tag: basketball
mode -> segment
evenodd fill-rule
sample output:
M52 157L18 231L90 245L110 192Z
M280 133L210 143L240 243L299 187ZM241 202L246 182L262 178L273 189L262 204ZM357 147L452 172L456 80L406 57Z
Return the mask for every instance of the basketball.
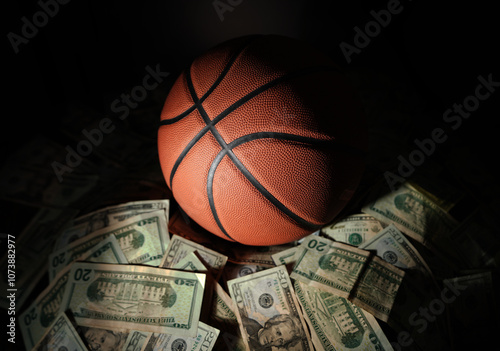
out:
M258 246L282 244L297 240L319 229L333 220L351 199L362 176L367 142L367 134L363 113L354 90L341 70L332 60L310 45L295 39L276 35L260 35L232 39L209 50L197 58L177 78L170 90L163 106L158 134L158 153L163 174L176 202L191 219L210 232L229 241Z

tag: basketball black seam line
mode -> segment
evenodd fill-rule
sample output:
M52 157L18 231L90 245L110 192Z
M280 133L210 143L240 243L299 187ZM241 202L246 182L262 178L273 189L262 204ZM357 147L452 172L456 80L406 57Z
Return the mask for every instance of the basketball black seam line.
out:
M213 178L215 174L215 171L221 161L226 154L226 149L222 149L214 159L209 169L207 180L207 193L210 209L211 207L212 214L219 228L223 233L225 235L232 240L236 241L228 234L221 222L216 209L214 200L213 195Z
M234 155L232 149L245 143L251 141L265 138L269 138L288 141L294 141L312 145L333 146L337 146L337 144L329 140L322 140L314 138L295 135L294 134L270 132L257 132L240 137L227 144L227 148L223 148L214 159L209 169L207 180L207 193L210 207L215 220L222 232L231 239L234 240L231 236L228 235L219 218L215 206L215 202L213 198L213 181L216 169L226 154L231 158L230 154ZM259 187L261 186L259 182L255 180L256 184L249 180L240 167L244 168L246 172L251 175L251 173L242 165L235 164L235 165L262 195L282 212L300 225L308 229L317 229L321 227L321 225L312 224L294 213L277 200L279 204L277 205L266 196ZM270 196L274 199L273 195L269 193ZM228 154L229 150L232 153ZM266 192L268 191L262 187ZM236 162L232 160L234 164Z
M245 50L256 37L253 37L248 40L244 42L239 49L234 52L219 75L215 81L212 85L203 96L199 99L198 103L201 104L212 92L218 86L225 76L230 69L232 65L236 60L241 53ZM177 116L160 122L160 126L165 125L172 124L179 121L190 114L193 111L197 109L197 104L194 104L182 113ZM189 68L189 72L191 69L192 63Z
M336 151L345 151L344 145L336 143L331 140L323 140L310 137L306 137L293 134L276 132L258 132L244 135L227 144L227 147L220 151L212 163L209 169L209 173L207 179L207 192L211 209L215 218L216 216L216 222L219 222L217 213L215 207L215 203L213 199L213 178L218 165L226 154L231 158L227 151L231 149L231 154L234 155L232 149L245 143L250 141L267 138L288 141L292 141L299 142L311 145L327 147L329 148L333 147L339 149ZM272 203L289 217L308 229L316 229L320 227L320 225L316 225L306 221L303 224L303 219L295 214L285 206L285 211L275 204ZM260 193L259 187L252 183ZM221 229L227 236L231 238L221 227ZM356 156L360 156L359 153L355 152ZM256 180L256 184L260 184ZM263 195L269 200L267 196ZM241 169L236 165L241 170Z
M322 70L333 71L338 71L335 67L323 66L315 66L313 67L309 67L286 74L275 79L263 85L249 93L231 105L214 118L211 122L201 129L199 133L188 143L175 162L171 172L169 181L171 190L173 183L173 178L177 169L185 156L199 139L200 140L206 132L210 129L210 125L214 125L221 121L225 117L249 100L268 89L288 79L294 78L301 75L318 72ZM189 86L190 77L189 73L185 76Z
M206 93L202 97L203 100L193 101L193 106L188 109L190 112L180 118L173 118L177 120L167 123L172 119L161 121L160 126L174 123L180 120L198 108L197 103L202 103L209 95L221 82L236 60L241 54L258 36L251 38L243 43L239 49L235 51L223 70L219 76ZM207 131L207 127L204 127L188 144L183 151L182 151L172 169L169 181L171 190L172 190L173 181L173 177L177 168L187 152L191 149L194 145ZM190 74L192 63L186 73L186 84L188 85L188 89L190 89L189 85L191 81Z
M321 139L294 134L278 132L256 132L254 133L247 134L236 139L229 144L238 143L233 148L242 144L248 141L265 138L270 138L279 140L300 142L301 143L311 144L317 147L323 147L335 149L336 151L350 154L352 156L356 156L363 159L366 155L365 152L355 147L346 144L340 143L334 140Z
M193 85L190 75L186 75L187 79L188 87L191 97L196 104L196 108L200 114L203 120L223 150L228 151L227 144L222 137L211 123L211 121L208 115L203 107L202 103L200 103ZM210 178L210 169L207 178L207 195L213 218L221 231L229 238L234 241L229 235L222 224L215 208L215 204L213 200L210 196L212 189L209 185L208 179Z

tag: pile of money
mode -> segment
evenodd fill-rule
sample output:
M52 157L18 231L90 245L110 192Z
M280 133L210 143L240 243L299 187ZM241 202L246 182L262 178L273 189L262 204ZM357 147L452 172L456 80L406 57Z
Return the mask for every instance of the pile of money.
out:
M357 223L353 229L371 228L355 246L315 233L298 242L273 247L255 248L215 240L213 236L187 223L179 210L170 217L170 199L134 201L101 208L73 218L59 233L47 258L48 285L20 315L19 322L26 350L42 349L47 347L100 350L109 347L114 350L190 349L195 350L228 349L254 350L279 348L308 350L371 346L381 349L392 349L377 320L388 322L407 269L415 269L432 278L432 274L424 260L399 230L392 225L385 228L372 216L358 214L339 222ZM388 242L397 247L397 259L387 254Z
M390 349L390 345L376 319L387 320L404 275L403 271L364 250L317 235L310 235L300 242L266 248L240 247L225 241L215 248L204 245L192 232L209 239L206 233L192 229L177 211L170 219L170 200L143 200L105 207L74 218L55 240L52 251L47 258L49 284L18 317L26 350L59 349L63 347L75 350L145 350L170 349L210 350L226 349L231 350L292 349L311 350L332 347L336 349L359 342L361 346L368 342L382 349ZM330 318L343 315L342 322L321 324L317 302L322 301ZM343 329L337 334L331 333L339 327ZM349 335L353 332L360 334L352 339ZM289 270L291 261L295 265Z
M443 207L420 186L407 181L394 192L383 192L374 187L359 212L342 215L334 222L296 242L270 247L253 247L225 241L201 229L179 208L174 210L170 199L132 201L104 207L72 217L60 226L45 257L46 265L37 267L38 275L45 275L48 283L39 293L33 288L32 299L21 308L17 321L26 350L66 349L79 350L270 350L441 350L455 348L457 333L483 332L491 327L486 321L496 318L493 279L498 257L487 253L471 234L477 214L460 224L449 213L454 204ZM464 245L468 245L482 255L465 250Z

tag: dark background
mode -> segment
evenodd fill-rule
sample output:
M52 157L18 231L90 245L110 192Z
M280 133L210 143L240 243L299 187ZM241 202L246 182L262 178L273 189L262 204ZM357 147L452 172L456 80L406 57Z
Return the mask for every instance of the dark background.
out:
M387 8L388 1L357 2L244 0L231 11L225 12L223 22L218 16L211 1L103 1L73 0L59 8L58 13L26 44L21 44L16 55L6 37L10 31L21 35L22 17L31 18L40 8L36 1L18 1L6 3L3 12L8 20L4 31L5 65L5 110L3 130L9 140L8 150L41 131L51 131L69 101L76 100L99 111L108 112L110 103L122 93L141 83L145 67L158 64L174 78L195 57L220 42L233 37L254 33L287 35L308 41L330 56L341 66L347 65L339 47L341 41L353 44L354 26L363 27L372 18L369 12ZM427 113L413 122L423 135L436 126L444 111L474 91L477 76L495 72L498 64L497 17L494 6L456 2L404 1L402 13L393 16L390 24L360 53L352 56L351 67L368 67L409 83L423 99ZM463 137L490 165L494 163L489 154L496 138L496 119L490 111L497 111L498 99L497 95L482 105L467 122L467 127L459 129L452 139ZM170 82L164 82L167 90Z
M76 105L102 116L109 115L115 122L117 115L110 111L111 102L141 83L146 73L145 67L159 65L169 76L127 119L125 126L146 137L154 144L162 103L174 79L195 57L224 40L247 34L281 34L304 40L317 47L345 69L374 72L411 89L408 101L416 101L414 110L409 106L403 122L393 116L386 121L380 120L377 127L397 139L399 134L406 136L401 150L395 149L386 155L392 159L415 148L411 140L427 138L435 127L443 127L443 113L455 103L461 103L466 96L474 94L478 76L493 74L493 81L500 81L498 45L498 13L493 3L485 4L454 2L436 2L425 0L402 0L403 12L393 16L390 24L359 53L352 56L352 62L348 65L338 45L344 41L352 45L355 25L362 28L373 19L369 11L387 9L388 1L353 2L295 0L244 0L220 19L211 0L187 1L109 1L73 0L59 7L58 13L15 53L7 37L10 31L20 35L24 16L30 19L41 8L36 1L16 1L3 4L4 28L3 80L2 157L7 157L40 134L64 144L69 143L61 133L61 120L73 120L78 125L79 114L72 114ZM470 170L479 174L485 170L495 176L498 162L498 117L500 91L496 91L455 131L448 133L448 140L437 148L431 158L439 164L446 161L452 152L457 158L456 150L467 150L467 157L478 161L482 168ZM21 227L8 222L9 209L2 209L2 223L9 223L0 231L13 233ZM469 196L479 203L493 201L471 188ZM377 82L373 82L373 99L378 99ZM484 193L497 182L481 184ZM385 149L374 149L371 153L386 153ZM467 215L467 203L459 214ZM51 165L47 162L45 169L52 173ZM464 154L464 167L470 167ZM148 116L140 114L144 109L148 109Z

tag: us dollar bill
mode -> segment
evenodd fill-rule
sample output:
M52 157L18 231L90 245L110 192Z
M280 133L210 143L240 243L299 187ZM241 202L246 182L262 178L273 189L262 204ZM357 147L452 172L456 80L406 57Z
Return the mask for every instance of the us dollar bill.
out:
M295 258L296 262L290 275L291 278L298 280L315 287L326 288L331 291L342 297L348 298L351 292L359 278L359 274L368 260L369 252L341 243L337 242L321 237L306 238L298 249ZM340 264L334 264L336 260Z
M322 234L334 240L352 245L353 246L359 246L376 235L379 231L380 232L383 228L380 222L372 216L365 214L354 214L341 219L332 224L321 229Z
M111 235L106 238L96 245L86 253L80 257L80 260L87 261L87 262L104 263L125 264L129 263L115 235Z
M50 322L59 311L60 303L64 294L65 287L69 273L70 265L64 267L51 279L51 283L23 313L21 317L20 325L25 344L33 348L34 340L38 339L44 332ZM112 263L124 264L128 263L114 235L111 235L81 256L79 259L89 262Z
M134 330L132 330L128 335L127 340L126 338L125 344L121 351L140 351L143 347L145 345L146 341L152 333L150 332L146 332Z
M443 246L439 241L447 237L458 225L457 221L432 201L407 182L404 182L397 190L390 192L383 192L378 188L372 195L372 200L362 207L362 211L374 217L383 223L388 224L393 224L401 231L424 245L434 248Z
M269 268L270 267L253 264L238 264L231 262L227 262L224 269L222 276L224 281L227 285L227 281L250 274L258 272Z
M381 320L387 322L391 313L394 303L405 273L399 269L376 256L374 256L369 262L367 266L361 273L356 284L356 288L351 293L348 299L356 305L362 308Z
M273 253L272 258L273 260L276 265L286 265L295 264L295 257L297 250L298 252L298 247L292 247L290 248L274 254Z
M114 225L138 214L163 210L168 224L169 216L169 199L163 199L161 200L148 200L128 202L114 206L106 207L78 217L73 220L72 225L61 233L54 246L53 251L59 250L68 245L72 242L86 235L103 228Z
M109 236L114 235L118 241L120 247L129 263L157 266L161 261L165 252L169 242L169 238L166 219L162 210L137 215L129 218L112 226L108 226L83 237L73 242L66 247L52 253L49 263L49 272L50 276L54 276L64 265L77 259L83 254Z
M325 290L347 299L371 313L383 321L387 321L396 297L397 292L404 276L404 271L384 261L376 256L372 257L368 251L320 237L309 238L300 245L305 247L296 257L296 263L290 277L312 286Z
M432 278L433 274L430 268L414 246L410 242L393 224L391 224L380 232L370 240L359 246L360 249L372 251L376 253L376 255L382 258L387 262L403 269L413 269L418 270Z
M97 244L89 250L76 259L83 261L88 261L93 262L104 263L127 264L128 262L115 236L114 235L110 235ZM49 279L50 281L58 274L60 270L65 268L65 267L72 262L66 262L66 252L61 253L57 252L49 255L49 264L53 269L49 269Z
M272 255L273 260L277 266L281 265L285 265L289 274L291 273L296 262L295 260L296 254L299 249L299 247L292 247L290 248L282 251L278 253Z
M230 297L227 293L217 281L214 287L213 304L213 308L212 306L213 313L211 317L215 320L221 325L230 325L237 326L238 324L237 318L235 312L235 307L233 302Z
M65 267L37 297L34 302L20 314L18 322L20 327L24 343L27 350L31 350L35 345L43 336L59 314L65 310L61 308L61 302L63 298L69 275L70 266Z
M151 333L147 340L145 341L141 351L172 350L187 350L196 351L200 350L207 351L211 351L216 343L220 331L219 330L200 321L198 325L197 335L193 337L183 337L176 334L155 333Z
M346 299L320 289L309 286L299 281L295 281L294 285L296 294L305 314L306 321L310 328L312 336L312 342L317 350L339 351L346 350L393 350L392 346L383 332L375 318L370 314L350 302Z
M90 350L99 350L118 351L122 351L125 346L125 343L130 333L130 331L126 329L109 329L90 327L76 326L77 331L86 345L87 345Z
M243 265L253 265L262 267L266 267L270 268L275 266L272 255L280 252L286 249L297 246L294 242L286 244L267 246L237 246L233 245L229 248L228 253L229 261L236 264Z
M199 273L171 270L154 267L134 265L118 265L82 262L74 262L72 266L61 307L72 311L76 321L80 325L108 329L125 329L164 333L173 333L177 335L192 336L196 335L205 283L205 274Z
M193 251L188 254L171 267L173 269L177 269L186 271L207 272L207 269L205 265L202 261L197 255L197 251Z
M33 347L32 351L61 350L84 351L88 350L69 319L64 313L60 313L49 327L38 343Z
M201 260L197 251L193 251L186 255L186 256L171 267L173 269L177 269L185 271L200 272L207 273L208 271L206 267ZM211 313L211 304L214 288L215 280L211 274L206 274L206 285L204 291L203 297L203 301L200 318L202 320L207 320Z
M199 244L174 234L171 239L167 250L159 267L170 268L175 265L187 255L192 252L197 251L200 256L206 265L212 272L216 281L220 278L223 269L227 261L227 256L224 255L218 252L207 248Z
M246 346L241 335L238 323L238 320L235 313L235 307L233 302L228 294L217 281L215 284L212 306L212 313L210 317L211 323L213 325L223 332L217 343L217 350L243 351L246 350Z
M259 350L277 348L299 350L313 350L308 331L297 300L288 274L284 265L228 281L229 293L234 303L241 333L248 350Z

